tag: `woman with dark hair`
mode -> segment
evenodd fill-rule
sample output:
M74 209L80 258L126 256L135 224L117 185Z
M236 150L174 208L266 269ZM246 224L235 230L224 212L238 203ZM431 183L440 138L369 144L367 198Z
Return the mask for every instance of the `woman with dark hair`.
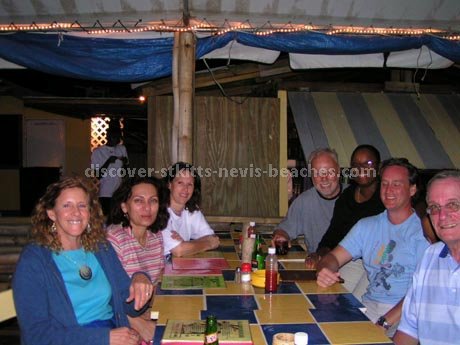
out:
M124 268L130 276L139 270L147 272L150 276L153 282L157 281L160 277L164 267L163 242L160 230L166 227L169 217L167 206L168 193L161 180L153 177L134 177L125 180L115 192L112 199L112 209L107 221L108 226L108 239L112 244Z
M169 203L168 211L170 215L167 227L162 232L164 243L164 254L167 255L171 253L176 256L191 255L200 252L217 248L219 245L219 239L209 225L200 210L201 194L201 181L197 170L191 164L182 162L177 162L168 169L165 180L169 189Z
M139 344L140 334L129 327L127 315L138 316L145 312L152 295L153 287L147 274L136 272L130 279L121 265L114 250L106 238L106 233L103 228L102 212L98 201L92 190L79 178L65 178L48 187L44 195L37 204L32 218L31 243L24 248L17 265L13 280L14 300L21 332L22 344L107 344L116 345Z
M164 187L162 181L153 177L132 177L124 181L112 196L112 208L108 220L108 238L117 253L118 257L129 276L138 271L143 271L148 273L154 284L159 280L164 267L163 242L160 230L166 227L169 216L167 209L167 191ZM141 318L129 318L131 326L140 333L144 341L149 342L153 339L155 324L150 318L149 312Z

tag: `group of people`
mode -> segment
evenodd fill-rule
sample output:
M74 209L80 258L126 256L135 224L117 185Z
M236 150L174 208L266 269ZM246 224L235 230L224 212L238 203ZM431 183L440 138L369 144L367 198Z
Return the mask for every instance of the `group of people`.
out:
M55 343L82 344L147 344L152 342L156 324L150 318L150 308L156 285L170 256L183 256L217 248L220 242L200 210L201 195L200 176L191 164L179 162L170 167L164 181L151 177L133 177L117 182L117 189L109 195L98 198L83 180L69 177L50 185L36 206L32 219L31 243L24 248L13 278L14 299L24 344ZM350 159L351 183L347 187L340 183L341 172L336 152L328 148L318 149L311 153L308 161L313 187L297 197L291 205L285 218L273 233L273 242L289 241L303 235L308 254L305 260L306 268L317 270L317 285L327 287L344 280L345 287L363 302L369 319L386 330L398 345L433 344L455 344L460 330L460 281L458 277L460 258L460 172L454 170L437 173L427 185L426 216L421 219L415 211L412 200L417 191L418 170L405 158L392 158L381 162L379 150L370 145L359 145L353 152ZM119 160L122 166L128 160L107 152L103 165L107 167ZM120 140L116 131L110 145ZM106 222L100 205L105 205Z
M406 158L393 158L380 162L379 150L370 145L360 145L353 151L350 162L351 182L346 189L339 183L341 174L336 153L328 148L317 150L311 153L308 162L314 187L298 196L291 205L285 218L273 233L273 241L289 241L303 235L308 254L305 263L306 267L316 269L318 286L327 287L344 280L345 287L361 300L366 308L365 312L371 321L384 329L397 345L436 344L457 344L460 327L460 279L457 274L460 269L460 170L447 170L436 174L427 185L426 214L417 215L412 200L417 192L418 171Z
M150 307L156 283L160 278L169 255L188 255L219 247L219 240L200 211L200 178L190 164L179 162L170 167L164 181L151 177L134 177L123 180L111 197L108 216L105 222L98 197L84 180L74 177L67 177L49 186L37 204L32 217L31 243L25 247L17 264L13 280L14 298L23 344L45 344L49 343L131 345L152 343L156 323L150 319Z

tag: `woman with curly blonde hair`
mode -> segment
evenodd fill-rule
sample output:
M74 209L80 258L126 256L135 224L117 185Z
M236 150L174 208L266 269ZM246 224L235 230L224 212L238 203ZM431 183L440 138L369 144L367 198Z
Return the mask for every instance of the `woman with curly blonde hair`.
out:
M105 344L116 345L139 344L140 334L129 327L127 314L134 317L141 315L145 312L152 294L153 288L148 275L142 272L136 272L130 279L124 270L114 250L107 240L103 225L101 208L93 192L81 179L69 177L50 185L36 206L32 219L31 243L24 248L17 265L13 280L14 298L23 344L65 343L70 344Z

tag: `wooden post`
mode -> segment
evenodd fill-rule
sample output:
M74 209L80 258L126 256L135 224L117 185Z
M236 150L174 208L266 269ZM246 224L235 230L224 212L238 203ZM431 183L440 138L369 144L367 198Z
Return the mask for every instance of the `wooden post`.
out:
M179 76L179 49L180 33L175 31L174 36L173 56L172 77L172 85L174 110L173 111L173 124L171 136L171 160L170 164L173 164L178 161L178 148L179 126L180 121L179 108L179 99L180 95L179 90L179 84L178 80Z
M174 105L174 117L171 140L171 155L172 163L179 161L183 161L193 163L193 111L195 64L195 51L196 43L194 34L191 32L181 32L175 34L175 41L173 55L173 83Z

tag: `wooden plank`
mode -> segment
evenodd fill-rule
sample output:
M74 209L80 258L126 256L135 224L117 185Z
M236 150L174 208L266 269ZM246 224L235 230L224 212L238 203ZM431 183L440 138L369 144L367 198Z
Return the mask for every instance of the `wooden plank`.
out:
M248 177L248 215L261 216L270 216L279 215L279 152L280 148L279 139L280 135L279 130L279 114L280 108L279 99L267 98L250 98L246 102L250 109L244 118L248 121L246 125L250 129L249 133L248 158L248 165L253 163L255 167L260 167L263 171L261 176Z
M460 168L460 152L458 149L458 142L460 137L460 133L449 115L436 96L437 95L420 95L420 98L414 95L412 96L415 102L418 106L445 151L451 160L455 167Z
M389 99L384 94L377 94L365 93L363 96L374 119L383 137L390 152L393 157L411 157L411 163L420 168L424 168L423 162L402 123L397 113L394 109Z
M202 191L203 199L202 206L206 214L211 214L220 215L225 214L226 209L234 214L241 214L242 209L236 208L243 205L238 205L232 197L226 198L230 187L235 188L235 193L239 193L239 189L234 180L226 177L220 173L221 169L228 169L228 164L233 165L235 164L233 151L239 142L230 140L233 136L235 125L232 118L227 114L224 106L225 100L219 97L195 97L195 112L196 116L195 127L195 150L194 154L195 158L195 165L199 168L207 169L202 177Z
M312 95L327 137L331 147L337 151L340 165L342 167L349 166L350 157L352 152L357 145L357 143L344 111L335 93L317 92L319 93L313 93Z
M259 224L279 224L284 217L263 217L241 216L214 216L210 215L210 216L206 215L207 221L211 223L248 223L252 221L256 222L256 227L258 223Z
M150 144L148 148L148 161L149 167L157 169L166 168L173 163L170 156L171 134L171 130L173 121L173 117L172 113L173 109L173 98L168 96L167 96L149 98L149 110L148 133L149 140L148 141Z
M287 109L288 105L287 98L287 91L278 91L278 97L280 101L280 117L279 122L280 126L279 153L279 165L281 169L288 167L288 150L287 145L288 141L287 130ZM286 215L288 210L288 179L287 175L280 174L279 181L279 216Z

